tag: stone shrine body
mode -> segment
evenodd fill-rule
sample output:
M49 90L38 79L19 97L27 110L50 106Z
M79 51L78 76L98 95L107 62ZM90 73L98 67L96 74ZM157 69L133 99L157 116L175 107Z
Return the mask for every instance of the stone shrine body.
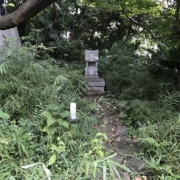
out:
M85 57L86 65L85 72L85 76L88 82L88 85L90 89L89 94L102 94L104 93L104 89L105 83L104 79L99 77L98 72L98 63L99 57L98 59L99 51L100 50L97 50L93 51L85 50Z

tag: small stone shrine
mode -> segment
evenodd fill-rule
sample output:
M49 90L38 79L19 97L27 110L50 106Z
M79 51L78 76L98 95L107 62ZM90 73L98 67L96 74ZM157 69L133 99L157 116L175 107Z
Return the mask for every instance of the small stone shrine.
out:
M99 50L92 51L86 50L85 51L85 57L86 65L85 72L85 76L88 82L88 85L90 89L89 94L102 94L104 93L104 89L105 83L104 79L99 77L98 72L98 58L99 60L98 53L99 55Z

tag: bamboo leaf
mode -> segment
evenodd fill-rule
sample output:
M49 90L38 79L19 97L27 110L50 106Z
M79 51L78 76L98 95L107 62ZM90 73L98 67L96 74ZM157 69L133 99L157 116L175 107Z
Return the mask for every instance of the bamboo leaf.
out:
M109 168L110 174L113 179L115 179L115 175L112 167L112 164L108 162L107 164Z
M121 167L119 168L127 172L131 173L131 170L129 169L124 165L122 165L114 161L110 160L108 160L108 162L119 167Z
M110 159L118 154L116 153L114 154L113 154L103 159L104 160Z
M97 151L96 149L96 153L101 157L105 156L104 155L104 152L102 150L98 149Z
M98 166L97 161L96 161L93 163L94 167L93 175L94 179L96 178L97 166L97 164Z
M111 167L115 170L114 171L119 179L119 180L123 180L122 179L118 171L114 165Z
M104 160L103 165L103 180L106 180L107 170L106 162Z

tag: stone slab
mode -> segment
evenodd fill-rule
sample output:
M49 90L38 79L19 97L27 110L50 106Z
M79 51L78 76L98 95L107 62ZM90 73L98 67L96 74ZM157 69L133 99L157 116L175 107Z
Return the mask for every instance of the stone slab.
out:
M116 150L120 155L124 155L131 154L139 152L140 148L139 144L137 143L129 142L124 140L122 141L116 141L114 144L114 146Z
M101 91L104 92L104 87L97 87L93 86L95 87L89 87L91 92L91 90L97 91Z
M99 79L99 76L97 75L90 75L86 74L85 77L85 78L90 79L97 79L95 78Z
M106 124L105 128L105 132L112 132L112 129L115 127L113 125L108 123L109 124Z
M99 77L95 75L94 77L94 75L92 76L93 75L89 76L86 75L85 77L88 81L97 82L105 82L104 79Z
M87 91L86 94L91 95L101 95L105 94L104 90L99 90L91 89Z
M125 126L117 126L116 129L116 131L119 136L123 136L123 135L127 134L127 127Z
M114 109L107 109L106 111L105 109L105 115L107 116L111 116L112 115L116 112L115 111ZM110 121L111 120L113 119L113 115L112 118L110 117L108 118L110 118L109 123Z
M97 87L95 86L100 87L98 86L102 87L100 86L104 87L105 86L105 82L101 81L93 82L94 81L89 81L88 83L88 87L89 86L95 87L93 86Z
M112 120L111 117L106 116L104 117L102 118L102 122L105 124L111 123ZM105 114L106 115L106 111Z
M103 78L96 78L90 77L92 78L85 78L89 81L96 82L105 82Z
M119 172L122 180L130 180L130 178L131 180L130 175L128 175L128 173L120 171L121 172Z
M99 51L100 50L89 51L91 50L85 50L85 61L89 62L93 61L92 62L98 61L99 57L98 59Z
M4 30L0 30L0 46L4 45L5 46L10 46L8 45L12 44L19 46L22 46L22 44L20 40L19 35L17 28L18 27L15 27L10 29ZM13 40L11 43L11 39Z
M129 158L126 163L127 167L132 171L135 173L141 174L142 175L146 175L147 173L147 166L145 162L145 161L142 160L137 158L131 157L133 158Z

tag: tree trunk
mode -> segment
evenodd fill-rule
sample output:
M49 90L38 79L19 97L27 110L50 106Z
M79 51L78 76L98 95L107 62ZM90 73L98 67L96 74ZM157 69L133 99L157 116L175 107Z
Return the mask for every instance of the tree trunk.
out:
M12 13L4 16L0 16L0 30L3 30L15 27L16 26L17 26L33 17L43 9L57 0L27 0L23 5L18 8L20 9L18 9Z

